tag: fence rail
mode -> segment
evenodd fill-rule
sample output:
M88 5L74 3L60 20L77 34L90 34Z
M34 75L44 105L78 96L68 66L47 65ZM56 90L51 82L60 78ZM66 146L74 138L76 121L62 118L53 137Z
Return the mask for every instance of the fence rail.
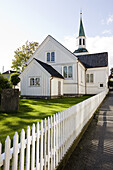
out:
M13 146L11 149L11 141L9 136L7 136L5 143L5 151L6 152L2 153L2 145L0 142L0 167L4 167L4 170L10 170L8 169L18 170L16 169L25 170L23 169L30 170L28 169L35 170L44 170L52 170L56 168L70 147L73 143L73 142L81 132L83 128L92 116L98 107L105 97L108 91L107 90L105 91L100 93L84 101L65 110L59 113L57 113L47 119L43 120L41 120L41 123L37 122L37 125L33 124L32 129L28 126L26 135L26 139L25 137L25 133L24 129L22 129L20 137L20 144L19 141L19 136L17 132L16 131L13 140Z

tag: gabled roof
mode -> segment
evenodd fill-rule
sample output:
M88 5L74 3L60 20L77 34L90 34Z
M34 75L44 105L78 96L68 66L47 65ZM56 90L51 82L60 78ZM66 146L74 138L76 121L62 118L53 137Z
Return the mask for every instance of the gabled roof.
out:
M37 52L40 51L41 47L43 47L43 45L45 45L49 40L53 40L55 42L59 45L60 45L61 48L68 52L69 56L71 56L74 61L75 59L75 55L69 50L59 42L54 38L50 35L49 34L39 46L32 56L28 59L26 64L28 65L30 61L34 58L35 58L35 54L39 53ZM77 59L77 58L76 57L76 59Z
M52 67L52 66L45 63L41 61L36 59L37 58L34 58L46 71L50 73L52 77L56 77L59 78L64 79L64 77Z
M79 35L80 36L85 36L84 28L83 27L82 19L81 17L80 22Z
M77 56L78 58L83 64L86 68L90 68L101 67L107 67L108 65L108 53L107 52L103 52L103 53L90 54Z

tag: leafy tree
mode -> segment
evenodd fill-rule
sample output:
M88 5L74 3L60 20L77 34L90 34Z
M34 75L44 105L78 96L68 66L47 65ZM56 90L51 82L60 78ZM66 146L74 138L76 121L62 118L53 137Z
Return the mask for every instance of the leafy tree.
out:
M109 78L109 79L113 78L113 68L110 69L111 72Z
M17 50L13 52L15 53L14 58L12 61L12 68L18 72L24 71L23 70L26 66L26 62L33 54L36 50L38 48L39 44L38 42L30 42L26 41L25 43L26 44L21 47L17 48Z
M0 73L0 103L1 101L1 95L2 89L5 89L13 87L11 85L11 83L6 79L8 78L6 78L2 75Z
M14 84L14 89L16 85L20 82L20 78L19 77L20 73L12 73L10 77L10 79L9 79L12 84L13 86Z

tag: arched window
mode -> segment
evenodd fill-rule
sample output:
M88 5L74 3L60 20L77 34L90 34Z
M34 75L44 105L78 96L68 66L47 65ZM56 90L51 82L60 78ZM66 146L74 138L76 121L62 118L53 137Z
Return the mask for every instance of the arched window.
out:
M79 39L79 45L83 45L81 43L81 39Z
M85 45L85 39L83 39L83 45Z

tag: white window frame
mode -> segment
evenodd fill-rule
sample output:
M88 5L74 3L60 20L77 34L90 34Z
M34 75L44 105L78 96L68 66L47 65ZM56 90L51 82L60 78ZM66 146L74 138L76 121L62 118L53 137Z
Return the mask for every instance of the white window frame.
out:
M41 78L38 76L36 77L32 76L34 77L29 77L29 86L32 87L40 87L41 85L40 86L41 82ZM34 85L31 85L31 79L34 79ZM39 85L37 84L36 79L39 79Z
M73 79L73 66L71 65L65 65L63 67L63 75L65 79ZM71 66L72 68L72 77L69 77L69 67ZM64 76L64 67L67 67L67 77Z
M94 74L92 73L87 73L86 76L86 83L94 83ZM93 81L91 81L91 75L93 75ZM90 81L87 81L87 76L89 77L88 80Z
M48 51L46 53L46 62L49 63L55 63L55 58L56 54L55 51ZM50 53L50 57L50 61L47 61L47 54ZM51 60L52 58L52 53L54 52L54 61Z

